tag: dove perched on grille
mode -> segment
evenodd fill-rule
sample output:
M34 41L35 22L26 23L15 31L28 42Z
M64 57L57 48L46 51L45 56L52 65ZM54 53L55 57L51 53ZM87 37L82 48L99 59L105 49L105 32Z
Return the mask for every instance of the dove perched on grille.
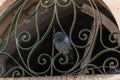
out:
M72 63L74 61L73 58L73 52L72 54L73 49L71 45L69 37L63 32L56 32L54 36L54 41L53 42L55 46L55 47L59 52L59 54L64 54L62 55L68 56L68 63Z

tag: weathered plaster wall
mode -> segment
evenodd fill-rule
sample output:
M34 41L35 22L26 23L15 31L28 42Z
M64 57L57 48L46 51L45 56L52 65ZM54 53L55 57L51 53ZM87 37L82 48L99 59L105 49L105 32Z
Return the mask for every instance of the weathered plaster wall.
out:
M119 26L119 30L120 28L120 0L103 0L109 7L113 14Z

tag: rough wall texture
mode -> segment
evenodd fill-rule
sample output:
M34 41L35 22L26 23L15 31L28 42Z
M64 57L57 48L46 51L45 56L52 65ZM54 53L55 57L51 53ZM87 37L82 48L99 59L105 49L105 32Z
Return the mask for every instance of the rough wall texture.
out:
M120 28L120 15L119 17L120 11L120 0L103 0L109 7L113 14L119 26L119 30Z
M16 0L5 0L7 1L3 0L0 0L0 17L3 13L4 14L5 11L14 3L15 3ZM4 32L7 28L7 27L11 20L10 18L12 18L13 14L11 14L5 21L1 26L0 24L0 38Z
M4 2L6 0L0 0L0 7Z
M13 3L17 0L5 0L7 1L3 0L0 0L0 17Z
M35 77L37 78L32 77L28 78L29 77L25 78L3 78L5 79L1 78L0 80L120 80L120 75L98 75L90 76L86 76L80 75L82 76L79 75L77 76L65 76L57 77L59 76L53 77Z

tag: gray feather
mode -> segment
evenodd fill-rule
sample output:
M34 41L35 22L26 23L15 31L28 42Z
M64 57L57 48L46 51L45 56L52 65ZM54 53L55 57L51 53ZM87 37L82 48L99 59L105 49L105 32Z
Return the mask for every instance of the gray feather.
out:
M56 32L54 36L54 43L55 47L59 52L60 53L61 53L68 56L69 60L68 58L70 64L72 60L73 61L73 56L72 49L69 37L63 32ZM74 62L72 62L72 63L73 63Z

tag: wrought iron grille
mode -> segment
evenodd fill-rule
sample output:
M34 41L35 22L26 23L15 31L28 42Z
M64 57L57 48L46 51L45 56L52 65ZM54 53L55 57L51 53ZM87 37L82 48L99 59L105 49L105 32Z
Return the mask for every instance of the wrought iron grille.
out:
M18 0L0 19L0 23L2 23L5 18L12 12L14 13L14 16L11 21L9 26L8 26L6 31L4 34L5 37L1 36L1 40L0 61L0 73L1 77L5 77L10 76L14 77L35 76L44 76L65 75L88 74L107 74L114 73L116 70L118 74L119 72L120 46L119 47L120 40L119 31L116 22L109 9L101 0L36 0L33 7L32 8L30 7L31 11L29 11L30 13L25 12L29 5L31 0ZM54 43L54 36L56 32L60 32L60 31L65 33L69 37L73 50L71 51L73 54L74 63L70 64L66 64L70 57L59 54L58 50L55 48ZM27 20L25 21L22 21L26 19L20 19L22 18L26 18L24 15L28 15Z

